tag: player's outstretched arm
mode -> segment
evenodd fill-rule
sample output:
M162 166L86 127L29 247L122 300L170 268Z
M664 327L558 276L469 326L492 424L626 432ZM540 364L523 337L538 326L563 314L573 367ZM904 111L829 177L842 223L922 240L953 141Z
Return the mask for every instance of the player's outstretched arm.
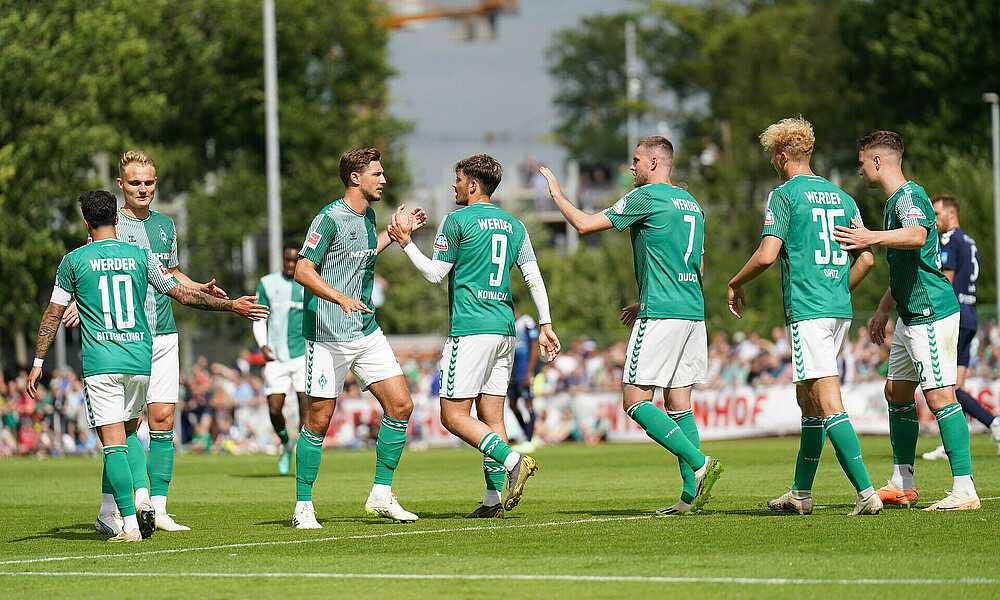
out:
M875 261L873 254L870 249L865 249L860 251L852 249L851 254L854 259L849 272L849 291L853 292L856 288L870 272L874 266Z
M364 312L371 313L375 312L362 302L349 297L329 285L318 273L317 264L301 255L295 269L294 279L315 296L337 304L349 315L355 312Z
M61 319L66 308L66 305L50 302L43 315L36 339L35 364L28 375L27 384L28 397L35 398L38 382L42 375L41 360L45 358L59 328Z
M922 225L911 225L907 227L882 231L869 231L860 220L852 219L852 227L837 226L833 234L834 240L841 244L843 250L859 250L875 246L904 250L909 250L923 248L929 230Z
M540 167L539 171L548 182L549 191L559 210L570 224L582 235L588 235L614 227L611 221L604 213L589 214L579 209L565 196L555 175L546 167Z
M762 237L760 245L741 270L729 282L727 292L727 301L730 312L738 318L742 318L741 306L747 306L744 285L764 272L777 258L783 243L780 238L770 235L766 235Z
M255 303L257 296L245 296L232 300L217 297L206 293L200 290L191 288L181 283L165 293L185 306L210 311L231 311L253 321L266 318L268 314L268 307Z

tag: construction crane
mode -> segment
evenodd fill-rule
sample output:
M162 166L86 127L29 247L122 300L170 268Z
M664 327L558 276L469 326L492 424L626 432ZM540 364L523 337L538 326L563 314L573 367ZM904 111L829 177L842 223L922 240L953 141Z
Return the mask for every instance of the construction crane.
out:
M459 4L447 4L438 1L424 0L380 0L389 8L390 14L382 18L382 24L392 29L398 29L421 22L445 18L451 20L453 38L457 41L489 40L496 38L496 24L499 15L503 13L515 13L519 7L519 0L481 0L477 2L463 2Z

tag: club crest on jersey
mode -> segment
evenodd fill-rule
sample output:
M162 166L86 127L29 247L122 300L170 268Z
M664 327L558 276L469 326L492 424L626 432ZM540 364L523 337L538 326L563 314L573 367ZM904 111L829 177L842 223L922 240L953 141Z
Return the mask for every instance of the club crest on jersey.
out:
M318 244L322 237L318 232L314 232L310 234L305 243L305 246L316 250Z
M627 202L627 197L623 197L617 201L611 208L614 212L618 214L622 214L624 210L625 206Z
M925 219L926 217L923 211L919 207L915 206L911 206L907 211L903 219Z
M434 249L438 251L447 251L449 247L448 242L446 237L443 233L439 233L436 237L433 246Z
M771 209L767 209L765 213L764 224L765 226L769 225L773 225L775 222L773 213Z

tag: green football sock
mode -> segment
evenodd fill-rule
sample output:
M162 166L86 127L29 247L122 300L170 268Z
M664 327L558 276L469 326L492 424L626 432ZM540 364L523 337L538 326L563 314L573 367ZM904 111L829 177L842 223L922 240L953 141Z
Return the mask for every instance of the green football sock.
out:
M972 475L972 467L968 424L959 403L955 402L933 411L938 424L943 444L948 455L953 476Z
M893 450L893 463L911 465L915 462L915 453L917 440L919 432L919 421L915 401L912 400L906 403L888 403L888 411L890 431L890 440Z
M643 428L649 437L672 453L681 458L694 470L700 469L705 463L706 458L688 438L670 417L647 400L638 402L627 410L627 414Z
M483 465L486 487L487 490L501 491L503 488L505 480L506 471L502 463L499 463L488 456L484 455L483 460Z
M113 489L110 481L108 478L106 462L105 463L102 472L102 494L114 494Z
M279 439L282 444L287 444L289 440L288 432L286 427L281 430L276 432Z
M135 431L127 433L126 439L128 450L128 456L132 479L132 484L133 490L149 487L149 483L146 470L146 453Z
M103 448L105 470L120 513L123 518L136 514L134 502L132 484L132 477L129 466L127 445L110 445Z
M478 446L479 450L486 456L503 465L507 457L512 452L508 445L496 433L491 432L482 439Z
M406 431L408 420L395 419L383 416L376 443L376 464L374 484L391 485L394 472L398 464L406 442Z
M150 484L150 496L167 496L168 488L171 481L174 459L173 430L169 431L150 431L150 441L146 467Z
M297 501L312 501L312 487L317 477L322 455L323 436L317 435L304 426L301 429L295 457L296 463L296 491Z
M693 410L689 409L684 411L667 412L668 416L674 420L689 440L695 447L700 449L700 438L696 422L693 416ZM693 502L697 490L694 470L682 459L678 456L678 461L683 483L683 487L680 499L689 504Z
M823 419L823 425L827 435L835 449L838 460L856 491L860 492L872 486L870 479L863 461L859 439L846 412L839 412L828 416Z
M818 467L826 437L821 416L801 416L800 447L795 468L793 490L811 490Z

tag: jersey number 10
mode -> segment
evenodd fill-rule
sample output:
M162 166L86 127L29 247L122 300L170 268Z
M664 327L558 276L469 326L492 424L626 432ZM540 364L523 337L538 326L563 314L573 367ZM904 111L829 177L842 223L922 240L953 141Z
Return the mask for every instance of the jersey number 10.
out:
M126 274L118 274L110 277L110 287L108 275L102 275L99 280L98 287L101 293L102 311L104 318L105 329L112 329L116 323L118 329L129 329L135 326L135 316L132 277ZM111 301L112 295L114 300L114 322L113 324Z
M815 264L820 265L846 265L848 259L846 251L841 250L838 242L832 238L835 228L835 217L845 217L845 209L832 209L812 208L812 221L820 223L821 230L818 234L824 246L823 250L815 250Z

